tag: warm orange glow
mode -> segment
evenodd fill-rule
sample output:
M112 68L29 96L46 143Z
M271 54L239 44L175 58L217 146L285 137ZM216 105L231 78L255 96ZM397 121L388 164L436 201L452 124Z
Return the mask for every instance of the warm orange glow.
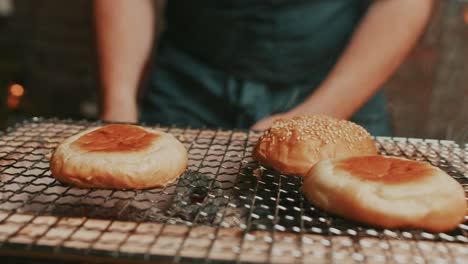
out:
M12 84L9 89L10 94L16 97L20 97L23 96L25 91L22 85L18 84Z
M467 24L468 24L468 5L465 5L463 15L464 19L464 23Z

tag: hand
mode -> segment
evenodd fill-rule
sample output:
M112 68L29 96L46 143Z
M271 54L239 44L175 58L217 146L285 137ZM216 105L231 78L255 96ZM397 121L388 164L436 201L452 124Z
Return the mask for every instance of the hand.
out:
M264 118L260 120L251 127L250 129L260 131L269 129L275 120L283 118L289 118L294 116L295 115L289 112L285 112L287 113L281 113L272 115Z
M132 123L137 123L138 121L138 113L137 106L135 105L131 105L124 107L120 106L112 107L103 111L101 115L101 119L104 121L111 122Z

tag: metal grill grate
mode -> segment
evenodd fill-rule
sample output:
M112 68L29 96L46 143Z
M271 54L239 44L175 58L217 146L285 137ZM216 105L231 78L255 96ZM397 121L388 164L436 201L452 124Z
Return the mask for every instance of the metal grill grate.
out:
M384 263L465 263L468 258L468 221L449 233L430 233L419 230L393 230L372 228L329 215L313 207L300 193L302 178L286 176L260 167L251 159L251 151L260 134L246 131L206 130L171 128L155 128L171 133L184 143L188 150L190 159L187 172L175 183L165 187L141 191L96 189L81 189L59 184L50 174L48 162L52 151L61 140L98 123L82 122L67 120L34 119L9 130L0 140L0 253L20 250L29 254L52 253L58 256L81 256L147 260L190 261L203 259L207 262L270 262L291 263L295 262ZM468 193L468 144L463 150L455 142L399 138L376 138L376 142L382 154L427 161L443 169L460 182Z

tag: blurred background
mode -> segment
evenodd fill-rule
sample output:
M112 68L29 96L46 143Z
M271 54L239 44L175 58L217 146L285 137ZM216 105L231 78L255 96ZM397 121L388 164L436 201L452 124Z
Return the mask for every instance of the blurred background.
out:
M97 114L98 88L96 58L94 44L93 19L91 9L91 0L0 0L0 129L4 129L21 120L33 116L80 118L96 118ZM385 86L389 99L395 136L454 140L461 143L468 143L468 0L439 0L427 31L399 71Z

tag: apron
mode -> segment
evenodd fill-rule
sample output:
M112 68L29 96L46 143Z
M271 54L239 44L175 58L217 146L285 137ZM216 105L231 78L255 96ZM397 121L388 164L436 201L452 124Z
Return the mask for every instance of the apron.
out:
M167 2L166 13L167 26L165 32L161 35L149 84L142 98L140 117L142 122L195 127L248 128L257 121L269 115L287 111L300 103L318 87L336 62L368 7L370 0L342 0L338 1L320 0L206 0L202 1L184 0L172 0ZM362 125L374 135L390 135L390 128L383 91L380 91L354 115L351 120Z

